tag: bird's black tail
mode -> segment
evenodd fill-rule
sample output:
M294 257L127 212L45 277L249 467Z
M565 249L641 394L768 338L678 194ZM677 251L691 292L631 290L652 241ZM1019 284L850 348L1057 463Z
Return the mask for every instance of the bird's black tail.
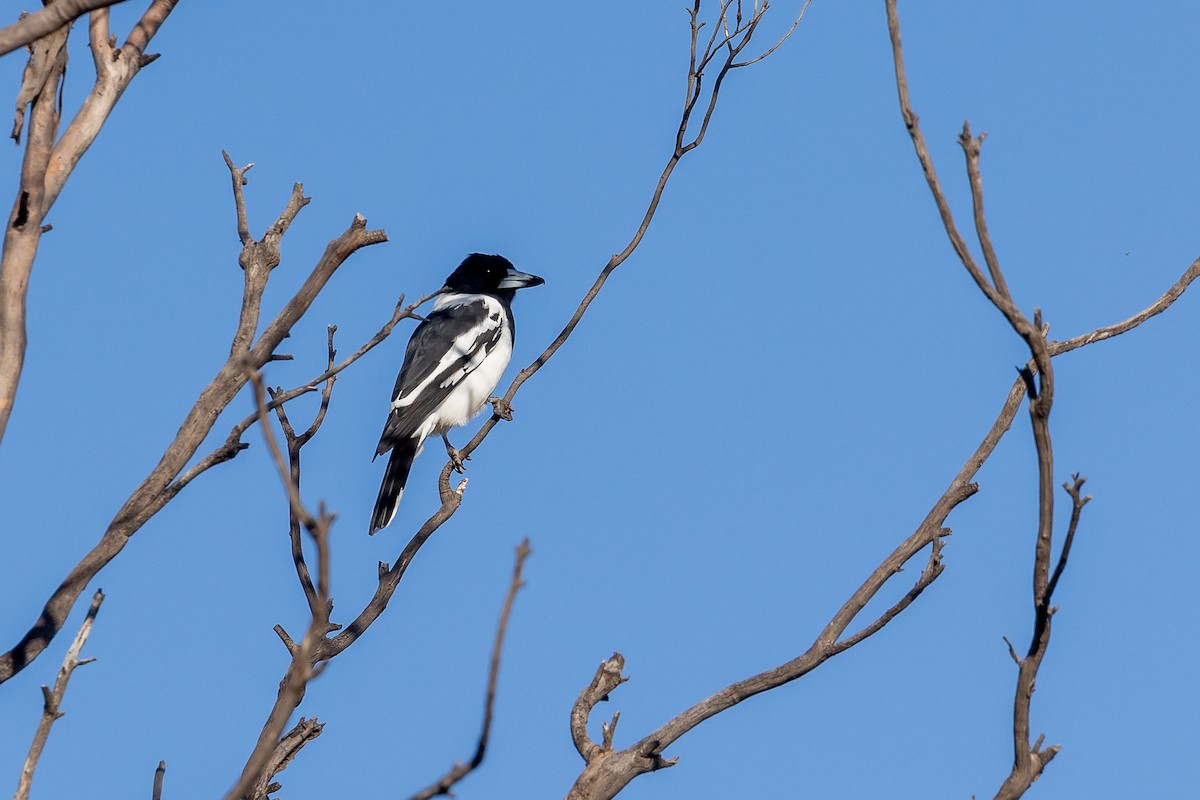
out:
M413 461L421 449L421 443L415 438L406 437L395 444L390 455L374 509L371 516L370 535L390 524L394 517L405 487Z

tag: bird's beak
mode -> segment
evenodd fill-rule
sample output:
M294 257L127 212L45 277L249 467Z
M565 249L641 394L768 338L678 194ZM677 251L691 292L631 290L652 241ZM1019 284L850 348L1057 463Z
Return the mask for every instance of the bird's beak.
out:
M497 288L501 290L513 290L540 285L544 283L544 279L538 276L521 272L512 269L501 281Z

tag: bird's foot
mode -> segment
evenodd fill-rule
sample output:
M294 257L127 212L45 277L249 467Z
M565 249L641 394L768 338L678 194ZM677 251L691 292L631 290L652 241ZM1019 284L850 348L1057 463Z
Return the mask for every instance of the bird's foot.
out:
M513 408L510 403L503 398L499 397L489 397L487 401L493 405L494 414L502 419L509 421L513 421Z
M447 455L451 462L452 468L457 472L461 474L465 473L465 462L470 460L470 455L464 455L450 444L449 440L443 436L443 440L446 448Z

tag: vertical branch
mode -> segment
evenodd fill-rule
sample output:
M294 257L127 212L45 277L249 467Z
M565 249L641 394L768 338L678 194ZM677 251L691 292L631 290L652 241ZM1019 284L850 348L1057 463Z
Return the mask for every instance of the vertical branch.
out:
M455 763L447 773L429 786L413 795L409 800L427 800L439 796L452 796L451 788L483 763L490 735L502 649L507 627L517 592L523 587L522 574L524 563L532 551L527 537L516 549L516 558L511 579L498 622L490 659L482 727L473 756L466 764Z
M1057 744L1043 748L1044 736L1040 735L1031 745L1031 705L1038 671L1049 645L1052 618L1058 608L1052 604L1053 594L1068 560L1083 508L1093 498L1081 495L1081 489L1086 479L1075 472L1070 483L1064 483L1063 488L1073 500L1073 506L1067 533L1053 573L1035 595L1035 613L1034 628L1029 647L1024 657L1019 657L1009 642L1009 652L1018 667L1017 687L1014 696L1013 729L1014 762L1012 769L995 796L997 800L1015 800L1023 795L1062 748ZM1040 545L1037 556L1037 569L1048 574L1050 557L1048 550L1044 556Z
M300 643L296 644L279 625L276 630L291 655L291 660L279 687L277 697L237 783L226 796L226 800L240 800L252 797L254 787L264 784L264 774L270 771L272 756L278 752L284 727L291 715L303 700L308 683L318 675L318 645L327 634L338 627L330 623L331 611L329 533L333 518L322 506L315 517L304 506L287 464L271 430L268 418L266 395L261 376L256 370L250 374L255 403L265 443L285 487L291 514L298 518L315 542L317 563L316 602L309 625Z
M18 142L22 132L25 106L30 106L30 119L18 189L5 229L0 257L0 440L2 440L15 400L15 396L22 371L27 341L26 301L33 264L43 231L43 223L52 201L47 199L46 182L47 167L58 128L61 111L58 102L59 89L67 59L66 44L69 28L62 28L35 42L23 75L17 101L17 112L12 135Z
M959 141L965 156L977 236L988 268L988 276L978 266L958 232L948 202L942 190L910 100L905 73L896 0L885 0L900 106L904 120L952 246L970 276L1028 346L1032 364L1021 371L1029 401L1029 413L1038 466L1038 522L1033 570L1034 627L1029 647L1023 659L1009 643L1010 654L1019 667L1013 712L1013 766L996 797L1005 800L1021 797L1059 751L1060 745L1043 748L1044 736L1031 743L1030 711L1036 676L1049 645L1053 613L1052 594L1065 566L1084 500L1078 493L1083 481L1077 474L1067 489L1075 502L1067 538L1056 568L1051 576L1054 504L1053 451L1049 425L1055 386L1051 347L1039 308L1031 321L1020 312L1013 300L989 234L983 203L983 186L979 162L984 134L974 137L965 121Z
M144 55L145 48L179 0L153 0L120 49L113 47L108 36L108 7L90 12L89 38L96 70L95 84L60 138L55 142L61 110L58 104L59 90L66 62L65 45L69 27L61 27L34 43L18 97L18 112L13 134L19 141L24 104L31 103L33 107L20 186L5 233L0 261L0 437L2 441L14 404L26 348L26 301L29 281L45 219L74 168L95 139L121 95L142 67L157 57ZM72 3L70 11L104 4Z
M44 702L43 713L35 732L28 754L22 768L14 800L28 800L34 773L54 723L65 714L61 707L69 679L76 668L93 661L92 657L80 660L79 655L90 634L95 619L105 595L98 590L93 597L91 605L77 634L69 648L63 663L58 672L53 688L42 686Z
M275 402L283 392L268 389L276 415L284 433L287 448L290 481L298 492L300 486L301 464L301 450L318 431L327 413L336 377L336 373L328 375L324 382L319 409L309 428L298 436L289 419L282 402ZM301 531L301 520L294 511L289 509L289 537L294 566L311 613L318 613L320 601L305 559ZM338 326L330 325L327 329L327 373L332 372L335 366L336 352L334 345L334 335Z

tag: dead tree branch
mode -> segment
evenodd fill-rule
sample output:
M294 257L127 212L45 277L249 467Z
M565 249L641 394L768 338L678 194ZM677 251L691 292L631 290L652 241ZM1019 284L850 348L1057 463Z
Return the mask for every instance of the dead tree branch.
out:
M359 249L388 240L383 230L367 230L365 218L357 214L348 229L330 243L304 282L276 316L256 337L263 295L269 275L280 262L279 241L300 209L308 202L297 183L286 207L262 239L244 244L239 260L244 272L244 293L238 326L233 335L230 355L211 382L203 389L158 464L123 504L96 546L75 566L51 596L36 622L14 648L0 656L0 683L10 678L40 654L60 629L73 604L89 581L122 550L126 542L183 488L177 482L183 474L185 484L197 473L182 473L220 415L248 381L247 364L254 370L271 361L277 348L341 265ZM208 466L233 458L241 444L233 444L216 456Z
M72 23L85 13L116 4L124 0L57 0L51 4L31 14L23 15L19 21L0 30L0 57L21 47L26 46Z
M950 207L938 181L916 114L912 110L905 73L896 0L885 0L901 112L953 249L977 284L1029 347L1031 359L1021 376L1029 399L1029 411L1038 464L1038 521L1033 572L1034 623L1030 646L1022 659L1009 643L1009 652L1018 666L1013 715L1014 759L1012 769L996 795L999 800L1014 800L1022 796L1060 750L1059 744L1043 748L1044 736L1030 743L1030 711L1036 677L1050 642L1053 594L1069 556L1082 508L1089 498L1080 498L1081 479L1077 473L1066 487L1074 502L1068 534L1051 576L1054 501L1053 450L1048 421L1054 398L1054 375L1052 355L1128 330L1169 306L1195 277L1198 266L1194 263L1180 280L1155 304L1130 320L1061 344L1048 343L1040 310L1035 310L1032 322L1014 304L987 229L980 164L981 148L985 135L974 137L965 121L959 140L965 154L977 235L992 282L981 273L956 229Z
M280 784L272 781L273 777L285 769L304 746L316 738L322 733L324 726L315 719L301 717L297 724L283 737L269 758L259 778L255 783L250 793L251 798L264 798L282 788Z
M313 421L305 432L297 436L283 404L274 404L274 411L284 433L288 455L290 483L298 493L300 486L300 455L303 448L319 429L326 416L336 378L336 373L325 380L321 393L321 402ZM312 614L321 613L321 600L312 580L304 555L301 531L301 519L293 509L289 515L289 535L294 565L298 578ZM327 372L333 368L337 356L333 341L337 326L330 325L327 329ZM268 389L273 401L278 393Z
M22 372L26 345L26 304L28 285L41 234L46 230L45 219L74 168L95 139L121 95L141 69L158 56L144 54L147 45L179 0L153 0L119 49L110 38L107 6L90 11L89 37L96 73L95 84L60 137L56 140L62 110L59 104L61 84L66 64L66 42L70 27L61 25L33 43L18 98L12 138L19 140L24 126L24 108L32 106L19 189L6 227L0 259L0 441L6 429ZM69 17L77 6L82 10L88 4L58 2L44 10L53 14L60 6Z
M437 295L436 292L419 299L414 303L404 306L404 295L400 296L391 319L352 355L304 384L285 391L276 391L267 406L270 411L298 397L318 390L320 386L343 371L386 339L401 320L409 318L417 319L416 309ZM241 441L242 435L259 420L257 413L253 412L234 425L224 442L184 472L163 491L163 500L168 501L194 479L209 469L233 458L250 445Z
M661 758L664 749L694 726L751 696L778 687L805 675L833 656L871 636L903 611L941 573L941 548L948 529L941 527L952 510L979 489L972 481L1012 425L1026 392L1024 379L1014 381L993 424L916 531L901 543L872 573L837 612L810 648L796 659L729 686L674 717L658 729L622 751L612 750L612 733L618 714L605 728L605 745L596 745L586 733L590 713L595 704L627 679L621 675L625 660L618 652L602 664L591 684L580 696L571 712L571 730L575 744L587 765L567 796L575 800L594 800L613 797L638 775L674 764L674 760ZM1200 274L1200 260L1196 261L1158 301L1122 323L1103 327L1063 342L1049 343L1050 353L1055 356L1128 331L1168 308ZM929 558L920 576L901 599L876 619L850 635L843 636L850 623L890 578L899 573L906 562L927 546L931 546ZM1066 541L1073 541L1078 514L1074 513ZM1065 565L1070 548L1066 543L1058 564ZM1028 370L1037 370L1031 360ZM1052 577L1050 587L1058 582Z
M621 751L612 750L612 731L618 715L605 729L606 746L594 743L587 735L587 720L595 703L623 682L624 659L618 653L602 664L592 685L581 694L571 713L572 736L587 765L568 796L577 800L613 797L637 775L673 764L674 760L661 758L666 747L701 722L755 694L781 686L806 674L830 658L877 632L908 606L941 573L941 541L949 531L941 526L954 508L978 489L971 481L1010 428L1026 392L1024 379L1014 381L993 424L916 531L888 556L839 610L809 649L792 661L729 686L676 716L650 735ZM899 601L873 621L849 636L842 636L859 611L908 560L931 544L930 556L919 578ZM1063 342L1052 342L1047 346L1054 356L1127 332L1171 305L1200 273L1200 260L1196 261L1158 301L1122 323L1101 328ZM1073 541L1078 514L1074 513L1066 541ZM1066 543L1058 564L1065 565L1070 548ZM1049 586L1057 585L1057 577L1052 577ZM1028 370L1037 371L1031 360Z
M308 683L320 673L319 659L314 657L319 642L337 626L330 623L331 610L329 532L334 516L325 511L323 504L315 516L301 502L298 485L269 425L266 394L260 374L255 370L250 377L264 440L286 490L291 518L300 522L316 544L317 576L314 602L310 602L311 621L299 645L295 644L279 626L277 630L291 654L291 660L280 686L272 709L237 783L226 796L227 800L264 797L269 789L270 779L287 765L303 744L320 734L320 726L312 719L305 728L304 720L289 734L288 741L280 740L287 721L303 699Z
M447 773L429 786L413 795L409 800L427 800L439 796L452 796L452 787L481 765L485 756L490 734L503 643L517 592L523 587L522 574L524 562L532 552L527 537L516 549L516 557L511 579L498 622L489 665L484 715L481 730L473 756L467 763L455 762Z
M654 732L622 750L614 750L612 742L617 715L604 728L604 742L596 745L587 734L587 721L596 702L623 682L624 659L618 653L602 664L591 684L580 694L571 714L572 737L586 765L567 797L592 800L615 797L635 776L671 765L675 760L662 758L665 748L697 724L753 695L789 683L876 632L906 609L942 571L941 552L944 537L950 532L942 526L950 512L978 489L971 481L1009 429L1025 393L1025 381L1019 378L1013 385L995 422L917 530L884 560L834 616L807 651L790 662L731 685L674 717ZM905 120L952 245L975 282L1031 348L1031 360L1026 373L1040 377L1031 413L1039 446L1040 508L1038 551L1048 553L1049 514L1053 502L1046 499L1046 477L1053 471L1047 422L1054 391L1050 357L1130 330L1171 305L1200 273L1200 259L1153 305L1126 321L1064 342L1047 342L1039 313L1031 322L1015 308L983 216L982 182L978 170L979 139L965 129L962 141L968 160L977 233L988 271L981 269L958 233L909 102L902 61L897 54L897 81ZM847 636L850 624L889 579L900 571L906 562L927 546L931 550L924 570L901 599L873 621ZM1047 600L1062 569L1047 583L1037 579ZM1032 747L1022 738L1026 753L1039 751L1040 742ZM1064 566L1070 547L1065 545L1058 566ZM894 1L888 0L889 20L894 12ZM1067 541L1073 540L1076 512ZM899 28L893 28L897 53Z
M35 732L34 737L22 769L14 800L28 800L35 770L54 723L66 713L60 709L71 676L76 668L96 659L79 659L81 651L89 636L100 607L106 595L98 590L93 597L91 605L79 630L69 648L63 663L58 672L53 688L42 686L44 704L43 713Z

